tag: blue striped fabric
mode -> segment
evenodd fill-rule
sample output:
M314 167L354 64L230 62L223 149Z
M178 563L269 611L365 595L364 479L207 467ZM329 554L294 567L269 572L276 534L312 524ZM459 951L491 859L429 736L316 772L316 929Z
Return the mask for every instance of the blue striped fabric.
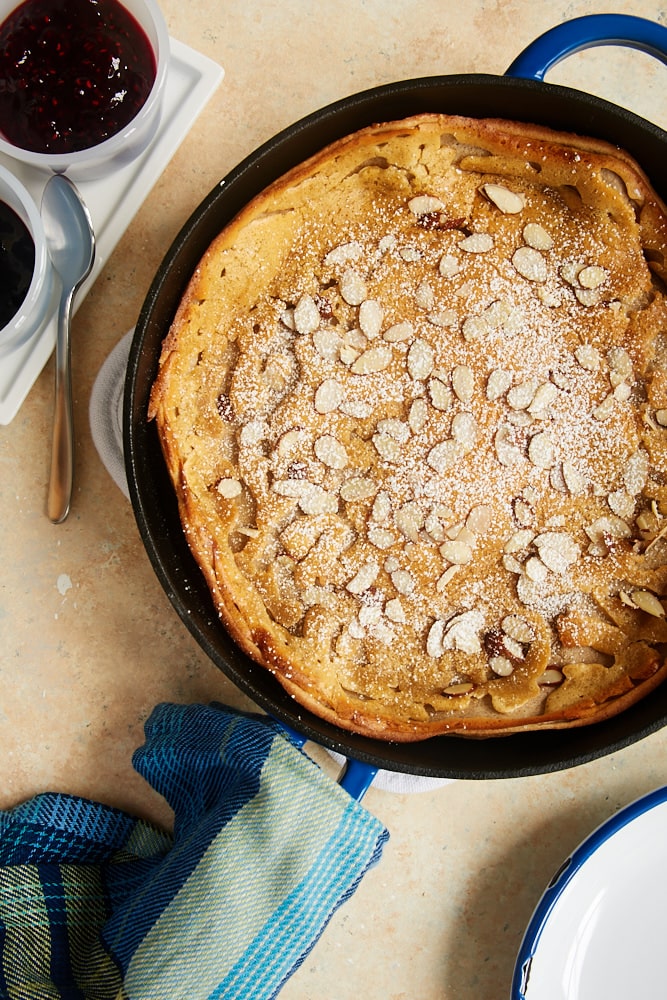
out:
M133 765L172 806L175 818L173 836L108 806L71 796L45 793L0 816L0 997L10 1000L265 1000L273 998L314 945L334 912L356 889L368 868L378 861L388 834L380 823L328 777L269 720L241 714L222 706L160 705L147 722L145 744L135 754Z

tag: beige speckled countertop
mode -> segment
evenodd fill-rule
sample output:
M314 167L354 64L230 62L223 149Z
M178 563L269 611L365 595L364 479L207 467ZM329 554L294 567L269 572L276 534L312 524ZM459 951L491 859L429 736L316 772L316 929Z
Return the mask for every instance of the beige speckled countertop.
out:
M225 0L161 0L172 36L223 64L226 75L128 229L75 318L73 341L77 452L75 493L70 517L61 527L50 524L44 514L53 390L52 360L45 368L13 422L0 430L0 564L0 747L3 764L0 808L7 808L42 790L60 790L86 795L169 824L168 810L131 769L131 753L142 741L142 724L155 703L220 700L246 708L249 702L210 663L178 620L148 563L130 507L101 464L91 439L87 409L94 377L114 344L134 324L151 278L183 221L215 183L259 144L296 119L336 99L382 82L441 73L503 72L522 47L548 27L570 17L607 10L641 15L667 23L667 8L649 0L602 5L591 0L468 0L467 4L443 0ZM463 782L415 795L398 795L371 788L364 803L392 832L381 864L368 874L354 898L337 913L318 945L280 995L285 1000L404 1000L499 1000L508 996L515 955L530 914L551 875L578 842L620 807L667 781L667 730L621 752L567 772L512 780ZM666 68L642 52L606 48L575 55L551 72L548 79L600 94L667 128Z

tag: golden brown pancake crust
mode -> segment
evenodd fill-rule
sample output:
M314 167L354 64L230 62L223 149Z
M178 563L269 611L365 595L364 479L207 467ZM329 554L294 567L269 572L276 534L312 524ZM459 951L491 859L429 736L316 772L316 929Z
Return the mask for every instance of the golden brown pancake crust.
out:
M155 418L187 538L227 630L248 655L271 670L298 703L343 728L380 738L411 741L450 731L475 736L586 724L617 713L655 687L664 677L667 502L667 311L665 285L666 208L630 156L601 142L513 122L425 115L372 127L339 141L276 181L249 204L216 239L197 268L164 343L148 416Z

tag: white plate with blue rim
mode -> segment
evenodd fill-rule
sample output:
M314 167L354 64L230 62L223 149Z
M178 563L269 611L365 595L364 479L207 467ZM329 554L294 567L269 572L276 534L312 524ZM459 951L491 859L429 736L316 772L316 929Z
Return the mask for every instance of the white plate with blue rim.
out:
M512 1000L648 1000L667 997L667 965L664 958L667 945L667 788L657 789L618 812L587 838L554 875L531 919L518 954L512 986Z

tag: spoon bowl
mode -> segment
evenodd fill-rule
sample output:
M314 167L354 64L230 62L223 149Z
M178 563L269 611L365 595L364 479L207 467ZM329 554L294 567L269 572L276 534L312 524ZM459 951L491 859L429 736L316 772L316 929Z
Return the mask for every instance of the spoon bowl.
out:
M74 295L92 269L95 253L95 238L90 215L75 185L61 173L49 178L43 193L41 207L42 220L48 248L53 266L61 281L61 292L58 310L56 350L55 395L51 466L47 505L47 513L52 523L61 523L67 516L70 508L73 478L73 457L74 449L72 408L70 326Z

